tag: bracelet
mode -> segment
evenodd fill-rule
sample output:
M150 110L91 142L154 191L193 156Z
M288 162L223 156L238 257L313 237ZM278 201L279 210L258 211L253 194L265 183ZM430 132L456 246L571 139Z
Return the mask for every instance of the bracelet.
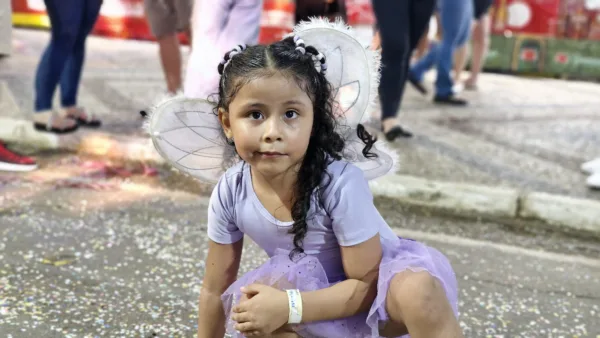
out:
M288 324L300 324L302 319L302 300L300 291L297 289L290 289L286 291L288 297L289 307L289 311Z

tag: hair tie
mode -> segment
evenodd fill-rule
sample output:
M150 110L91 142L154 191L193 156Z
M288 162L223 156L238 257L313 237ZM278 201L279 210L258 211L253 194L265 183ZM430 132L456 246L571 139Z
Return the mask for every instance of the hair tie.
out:
M299 36L295 35L293 39L295 43L296 47L295 50L301 52L299 53L305 54L306 52L305 44L304 42Z
M224 57L220 62L218 67L218 71L220 75L222 75L226 67L230 62L233 57L234 56L241 53L247 48L246 44L242 44L235 46L233 49L226 53Z

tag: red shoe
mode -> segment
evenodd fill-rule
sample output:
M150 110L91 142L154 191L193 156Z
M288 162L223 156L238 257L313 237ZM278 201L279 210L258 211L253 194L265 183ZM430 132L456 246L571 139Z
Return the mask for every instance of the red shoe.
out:
M13 152L7 149L4 144L0 143L0 171L7 171L20 172L31 171L37 169L36 161L32 158L25 156L20 155Z

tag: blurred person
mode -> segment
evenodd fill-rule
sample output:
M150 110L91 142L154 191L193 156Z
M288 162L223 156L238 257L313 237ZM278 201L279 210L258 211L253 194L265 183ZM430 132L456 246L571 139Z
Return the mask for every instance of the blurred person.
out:
M225 53L238 44L254 45L258 43L260 22L263 6L262 0L221 0L217 2L213 0L195 0L193 10L191 27L192 33L192 51L187 66L184 87L185 96L204 99L217 92L220 77L217 70L217 66Z
M586 182L589 188L600 189L600 157L587 162L583 163L581 167L582 171L591 176L589 176Z
M473 26L471 42L472 44L472 51L470 69L470 76L464 83L464 88L468 90L476 90L479 75L482 70L490 44L491 22L488 12L492 4L492 0L474 0L474 16L475 22ZM464 44L457 52L455 56L456 60L454 68L454 79L457 83L461 81L461 74L465 67L468 57L468 44Z
M412 133L400 126L396 116L400 107L408 72L411 53L416 47L428 26L435 7L435 0L405 0L401 1L379 0L372 0L373 10L376 17L378 31L381 40L382 58L382 66L379 93L381 104L381 110L382 130L387 140L392 141L399 137L411 137Z
M412 56L413 60L418 60L422 58L427 52L429 48L430 44L429 32L430 30L430 25L427 25L425 30L419 41L415 50Z
M437 79L435 85L435 91L434 102L440 104L461 105L466 105L467 101L463 99L456 97L454 90L454 83L451 76L451 72L453 65L455 51L467 42L470 34L473 12L473 0L439 0L439 17L441 32L441 42L432 44L429 52L412 66L409 72L408 79L415 88L423 94L428 93L422 82L425 73L435 65L437 69Z
M34 127L40 131L56 133L67 133L74 132L79 126L96 128L101 126L101 121L95 118L94 115L77 106L77 97L85 55L85 46L86 40L96 21L102 4L102 0L44 0L51 26L51 41L42 56L36 72L35 81L35 102ZM57 111L53 110L52 103L55 91L60 84L61 104L61 109Z
M0 171L29 171L37 168L36 161L29 157L21 155L8 149L0 139ZM0 56L9 56L12 51L11 45L12 39L12 25L11 21L12 5L10 1L3 2L0 6Z
M430 24L426 26L425 30L418 43L411 57L411 62L420 59L426 53L429 48L430 43L430 39L429 34L431 26L431 21ZM379 32L376 25L374 25L374 34L371 42L370 49L375 50L381 50L381 40Z
M145 12L150 28L158 43L161 62L167 86L167 90L170 95L176 94L182 87L182 61L180 45L178 33L183 32L188 38L191 44L190 21L190 17L192 12L193 0L144 0Z

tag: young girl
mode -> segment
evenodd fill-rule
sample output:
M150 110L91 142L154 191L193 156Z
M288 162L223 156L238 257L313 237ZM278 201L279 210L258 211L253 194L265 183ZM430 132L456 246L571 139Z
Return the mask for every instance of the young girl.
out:
M332 78L347 78L363 69L351 61L365 59L361 45L347 36L347 28L325 27L322 31L298 30L296 35L268 46L238 47L226 54L218 69L221 76L217 109L222 132L241 160L220 177L210 199L208 222L209 247L199 305L198 338L222 337L226 333L239 337L398 337L409 333L413 337L463 337L457 321L457 288L455 276L447 259L439 252L420 243L397 237L375 208L365 175L373 172L359 160L347 154L352 143L340 123L344 122L360 140L363 156L367 159L385 155L378 151L373 138L345 110L342 117L337 117L340 87L331 84ZM193 120L199 116L210 116L199 110L191 114L191 101L183 99L179 108L158 107L173 124L159 129L156 115L151 119L150 127L156 147L177 166L191 173L196 170L201 178L212 167L193 164L201 156L210 157L220 145L209 124ZM256 242L271 257L266 263L236 280L245 236ZM328 34L342 36L319 45L328 51L323 53L308 43ZM377 84L357 80L361 95L370 95L377 90ZM338 59L339 65L333 64L337 51L357 56ZM188 140L201 134L204 144L192 146ZM354 158L357 165L347 162L342 158ZM338 73L329 75L327 68Z

